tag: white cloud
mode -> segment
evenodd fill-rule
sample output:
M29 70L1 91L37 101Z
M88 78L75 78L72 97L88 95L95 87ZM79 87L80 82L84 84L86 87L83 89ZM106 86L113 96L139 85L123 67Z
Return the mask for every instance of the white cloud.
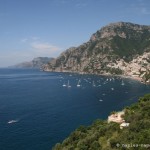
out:
M56 57L64 50L58 46L55 45L48 42L44 42L41 40L42 39L36 36L33 36L31 37L24 38L20 40L22 44L23 47L21 51L25 53L29 54L33 56L33 58L36 57L40 57L38 56L45 57L45 56L52 57Z
M60 47L54 45L47 42L43 42L40 40L41 38L35 36L31 36L33 37L25 38L21 39L21 43L25 45L24 46L28 49L30 49L31 52L38 53L43 54L41 53L46 54L44 53L49 54L56 52L54 53L58 53L61 49Z
M64 50L58 46L54 45L55 44L51 44L48 42L43 42L41 38L33 36L29 36L31 37L24 37L20 39L15 43L12 44L13 49L9 50L8 50L6 46L2 52L1 50L0 59L0 67L5 67L13 65L21 62L28 61L32 60L33 58L40 57L55 57L59 56L59 54Z
M31 44L32 48L39 50L42 50L45 51L43 50L56 51L58 50L61 49L56 46L52 45L48 43L42 43L34 42L32 43Z
M60 47L47 43L37 42L33 42L32 44L31 42L31 47L32 51L36 54L34 55L41 56L45 56L54 57L58 55L62 50Z

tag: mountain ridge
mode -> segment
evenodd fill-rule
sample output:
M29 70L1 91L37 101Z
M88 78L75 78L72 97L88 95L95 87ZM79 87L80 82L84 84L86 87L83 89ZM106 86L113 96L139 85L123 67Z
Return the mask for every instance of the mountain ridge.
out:
M42 66L42 65L46 64L50 61L54 59L55 58L45 57L37 57L35 58L31 61L24 62L16 64L17 65L9 66L12 68L41 68Z
M88 41L84 43L77 47L72 47L60 54L61 55L49 63L43 66L43 71L69 72L83 73L98 74L103 74L124 75L132 77L139 78L139 80L143 80L145 82L150 82L150 43L150 26L142 25L135 24L127 22L119 22L115 23L112 23L103 27L92 35ZM138 61L139 57L141 61Z

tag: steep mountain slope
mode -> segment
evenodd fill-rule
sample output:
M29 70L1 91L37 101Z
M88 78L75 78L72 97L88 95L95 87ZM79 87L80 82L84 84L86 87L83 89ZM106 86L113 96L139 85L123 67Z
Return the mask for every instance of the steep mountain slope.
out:
M31 61L27 62L23 62L16 65L10 67L17 68L41 68L42 66L42 65L46 64L50 61L54 59L53 58L43 57L39 57L35 58Z
M83 44L78 47L74 47L70 48L64 52L56 59L52 61L48 64L43 66L43 70L48 71L72 72L86 73L99 74L120 74L133 76L142 78L146 74L150 75L150 26L140 25L131 23L121 22L113 23L106 26L102 28L92 35L89 41ZM140 57L140 62L138 61Z

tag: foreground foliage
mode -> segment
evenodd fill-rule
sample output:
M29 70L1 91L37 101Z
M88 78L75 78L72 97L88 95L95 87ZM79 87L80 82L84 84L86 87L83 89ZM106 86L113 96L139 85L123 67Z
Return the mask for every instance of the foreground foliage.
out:
M56 144L53 150L106 150L123 150L127 149L127 147L131 150L138 150L149 149L148 145L150 141L150 118L149 120L150 112L150 94L148 94L141 98L140 98L138 102L130 106L125 108L125 116L124 114L125 121L130 123L129 127L121 130L119 127L119 124L115 123L107 123L107 121L97 120L90 126L86 127L85 126L81 126L73 132L71 133L69 137L64 140L60 145L60 143Z

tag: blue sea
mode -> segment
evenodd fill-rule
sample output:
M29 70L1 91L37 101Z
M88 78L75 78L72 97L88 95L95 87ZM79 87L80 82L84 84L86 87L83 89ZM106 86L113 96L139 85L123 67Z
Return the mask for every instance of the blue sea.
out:
M127 106L136 102L138 97L142 96L146 93L150 92L150 86L142 84L137 81L125 78L107 76L85 75L62 73L43 72L38 70L18 69L0 69L0 150L50 150L57 142L61 142L75 129L81 125L90 125L95 119L107 119L107 116L113 111L118 111ZM63 87L63 84L68 84L68 81L71 87ZM79 80L80 82L80 87L76 87Z

